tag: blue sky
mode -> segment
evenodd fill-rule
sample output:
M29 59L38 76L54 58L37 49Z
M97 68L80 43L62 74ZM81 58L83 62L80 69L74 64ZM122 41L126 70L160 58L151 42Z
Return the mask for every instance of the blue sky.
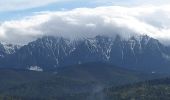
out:
M70 1L57 2L53 2L51 3L46 5L38 6L27 8L22 8L14 10L13 9L5 10L5 9L1 11L0 12L0 21L11 20L15 19L19 19L25 16L29 16L34 14L35 12L48 11L53 11L68 10L76 8L89 7L95 7L101 5L101 4L93 2L88 1L72 0ZM109 4L105 4L103 5L107 5Z

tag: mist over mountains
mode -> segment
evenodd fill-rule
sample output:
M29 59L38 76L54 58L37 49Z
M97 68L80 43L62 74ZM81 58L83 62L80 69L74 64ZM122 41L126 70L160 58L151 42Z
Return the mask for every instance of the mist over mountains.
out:
M169 14L170 10L168 5L152 6L146 6L134 6L130 7L126 6L104 6L93 8L78 8L70 10L60 11L50 11L38 12L33 15L29 16L24 16L26 17L16 20L11 20L2 22L0 26L0 41L5 42L19 44L26 44L41 37L45 35L48 36L55 36L67 38L71 39L84 38L93 38L99 35L105 35L109 36L116 37L117 34L127 39L135 35L147 35L153 38L158 39L161 43L165 44L169 44L169 18Z

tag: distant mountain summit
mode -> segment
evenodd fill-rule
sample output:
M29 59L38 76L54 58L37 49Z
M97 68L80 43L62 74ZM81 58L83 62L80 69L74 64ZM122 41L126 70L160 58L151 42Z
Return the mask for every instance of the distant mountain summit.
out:
M2 58L6 56L7 55L15 53L20 47L19 45L16 45L4 43L0 43L0 58Z
M170 71L170 48L162 44L157 40L149 37L145 35L146 36L135 36L128 39L124 39L119 36L115 37L116 38L104 36L97 36L93 38L89 38L76 40L71 40L60 37L45 36L45 37L40 38L35 41L29 43L29 44L22 47L18 50L14 52L10 53L6 56L0 61L0 66L2 67L27 68L27 69L31 66L37 66L43 69L44 70L54 69L59 67L71 65L75 64L79 64L91 62L103 62L113 64L117 66L124 67L137 70L152 72L166 72ZM0 48L0 53L2 56L2 53L7 51L2 48L4 47L1 43Z

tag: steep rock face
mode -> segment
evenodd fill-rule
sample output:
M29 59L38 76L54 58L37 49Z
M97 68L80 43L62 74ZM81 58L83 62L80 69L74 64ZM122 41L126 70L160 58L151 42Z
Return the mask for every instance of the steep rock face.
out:
M158 40L151 38L150 38L147 36L141 36L139 37L133 37L126 41L122 41L121 43L116 43L116 45L119 45L119 53L115 53L115 52L113 48L112 53L111 62L118 65L122 66L126 66L128 68L139 69L144 70L155 71L164 70L163 66L168 66L169 64L169 58L170 52L168 51L168 47L165 46L161 44ZM118 57L114 58L114 56L115 54L120 56L119 57L119 59L117 59ZM116 61L116 62L112 62L114 61ZM167 69L169 69L168 67ZM123 62L120 62L121 61Z
M76 64L79 64L89 62L105 62L110 63L115 65L132 69L140 70L145 71L153 71L157 72L162 71L166 71L170 70L169 63L170 65L170 51L169 47L167 47L161 44L158 40L151 38L147 36L141 36L131 37L130 39L126 40L118 36L114 38L110 37L102 36L96 36L95 38L91 38L76 40L71 40L60 37L56 37L46 36L42 38L41 38L22 47L16 52L11 54L7 56L0 62L0 66L27 68L31 66L36 66L40 67L44 69L53 69L59 67Z

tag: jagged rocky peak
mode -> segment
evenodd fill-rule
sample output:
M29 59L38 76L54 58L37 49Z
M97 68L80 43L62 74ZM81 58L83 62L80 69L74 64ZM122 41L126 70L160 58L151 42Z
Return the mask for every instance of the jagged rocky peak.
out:
M6 43L2 42L4 43L0 43L0 57L4 57L6 55L12 54L16 52L18 50L20 50L18 49L22 46L10 44Z
M127 39L122 38L121 36L117 35L115 37L100 35L97 36L92 38L75 39L72 40L67 38L54 36L44 36L41 38L39 38L35 41L30 43L33 44L36 42L37 43L42 43L40 44L47 43L65 43L70 44L72 42L79 42L84 41L92 43L97 42L103 43L106 42L113 42L118 41L116 42L120 41L118 42L129 41L134 41L139 42L137 41L145 42L147 44L150 40L153 41L153 40L156 41L157 41L157 40L150 37L146 35L143 35L133 36Z
M16 52L16 50L18 50L21 46L20 45L16 45L12 44L3 43L3 47L4 47L6 53L8 54L12 54Z
M22 47L13 55L9 56L5 59L4 65L0 65L1 66L10 66L29 67L35 65L40 67L44 69L61 67L76 64L90 62L97 62L99 61L104 62L111 63L118 66L133 68L135 69L135 66L146 69L150 66L154 69L154 66L158 66L163 63L164 67L165 66L169 65L170 62L166 62L165 63L165 59L169 59L170 53L166 47L157 40L149 37L150 36L143 35L145 36L138 36L130 37L129 39L125 39L120 36L113 37L105 36L98 36L91 38L87 38L71 40L66 38L61 37L45 36L36 40L37 41L30 42L29 44ZM149 60L152 60L156 63L153 63ZM11 62L10 64L7 62Z
M39 38L35 41L28 44L32 45L36 45L39 44L44 45L48 45L61 44L63 45L63 42L65 44L69 44L70 42L70 40L62 37L49 36L45 36L41 38Z

